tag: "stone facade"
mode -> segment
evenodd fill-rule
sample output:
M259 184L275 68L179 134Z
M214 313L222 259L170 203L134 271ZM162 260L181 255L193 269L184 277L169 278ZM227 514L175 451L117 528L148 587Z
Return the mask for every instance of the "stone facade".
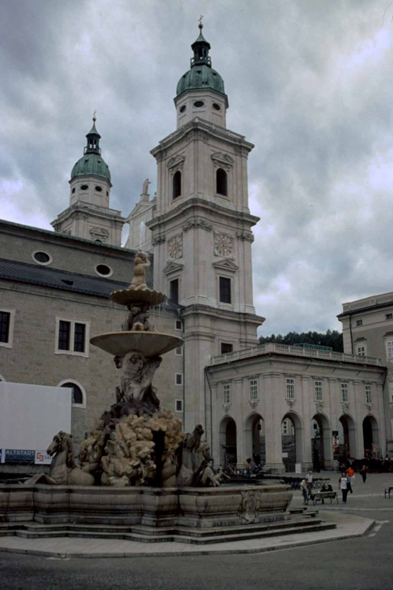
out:
M393 451L393 292L369 297L343 304L343 311L338 317L342 323L343 331L344 349L346 353L362 356L373 356L379 358L381 362L387 369L387 374L384 386L384 412L388 449Z

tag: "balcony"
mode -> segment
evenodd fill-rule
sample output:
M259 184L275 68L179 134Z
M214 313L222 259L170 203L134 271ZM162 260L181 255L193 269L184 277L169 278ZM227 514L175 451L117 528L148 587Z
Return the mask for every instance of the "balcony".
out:
M215 356L211 358L210 366L213 366L244 359L273 353L283 355L310 358L340 362L346 362L355 363L361 365L366 365L383 366L379 358L352 355L338 352L330 351L307 349L293 346L275 343L271 342L251 348Z

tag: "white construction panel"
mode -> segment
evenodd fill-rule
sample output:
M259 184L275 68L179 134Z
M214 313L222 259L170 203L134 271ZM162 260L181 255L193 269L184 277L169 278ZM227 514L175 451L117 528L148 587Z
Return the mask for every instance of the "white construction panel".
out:
M60 431L71 432L71 410L72 390L68 388L5 382L0 382L0 449L42 450L47 448L51 442L54 435Z

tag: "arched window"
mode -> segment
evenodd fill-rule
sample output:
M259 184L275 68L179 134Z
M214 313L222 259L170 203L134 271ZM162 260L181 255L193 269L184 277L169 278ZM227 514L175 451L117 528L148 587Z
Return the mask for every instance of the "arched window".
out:
M222 195L227 196L228 192L227 187L227 173L221 168L220 167L217 171L216 176L216 193Z
M177 197L181 196L181 173L182 172L178 171L174 174L173 179L173 199L177 198Z
M59 383L58 387L70 388L72 391L72 405L86 408L86 393L81 384L73 380L65 380Z

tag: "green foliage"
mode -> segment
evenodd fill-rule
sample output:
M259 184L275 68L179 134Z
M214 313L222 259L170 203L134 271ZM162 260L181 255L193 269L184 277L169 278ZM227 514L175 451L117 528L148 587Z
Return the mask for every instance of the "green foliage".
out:
M315 331L303 332L304 333L290 332L283 336L281 334L268 336L259 336L259 343L262 344L269 342L274 342L287 345L302 344L304 343L318 345L331 347L334 351L343 352L343 340L342 333L336 330L329 330L325 333L320 333Z

